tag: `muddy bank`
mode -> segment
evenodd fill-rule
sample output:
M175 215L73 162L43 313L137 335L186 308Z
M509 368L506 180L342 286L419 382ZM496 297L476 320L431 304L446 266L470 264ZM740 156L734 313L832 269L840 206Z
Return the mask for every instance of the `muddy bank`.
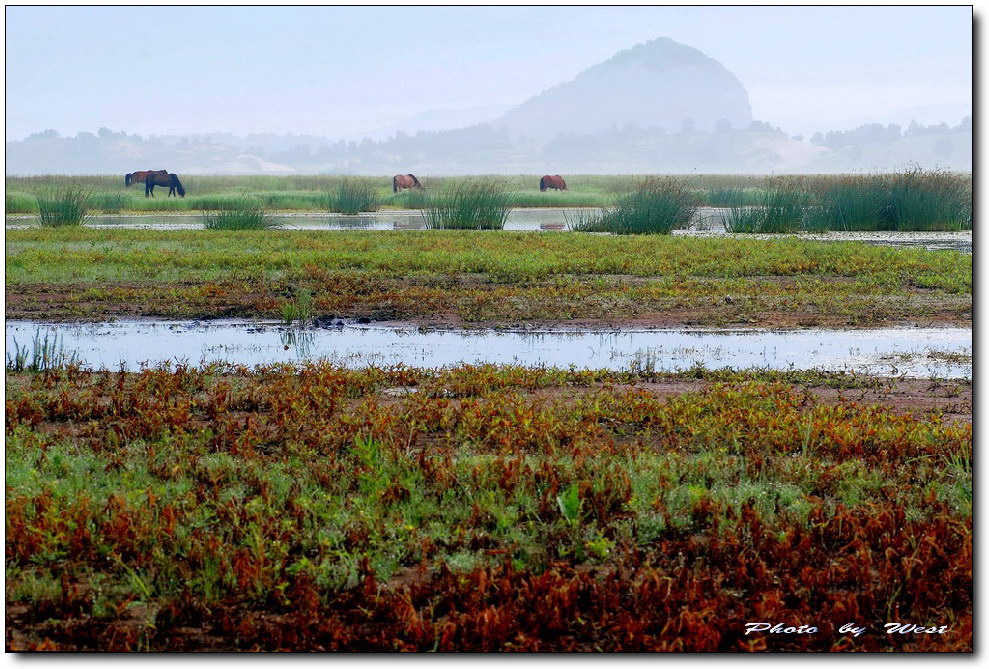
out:
M616 329L620 328L717 327L771 327L775 328L916 326L921 327L971 327L972 300L970 294L951 294L917 287L894 295L879 290L861 294L843 278L817 278L808 282L776 277L735 280L703 279L671 287L660 280L614 277L569 280L565 286L543 281L509 285L471 277L393 279L384 277L355 277L349 284L312 282L313 318L370 322L413 327L482 327ZM81 322L125 318L215 319L220 318L279 318L291 287L266 282L233 281L198 283L119 282L7 285L6 318L59 322Z

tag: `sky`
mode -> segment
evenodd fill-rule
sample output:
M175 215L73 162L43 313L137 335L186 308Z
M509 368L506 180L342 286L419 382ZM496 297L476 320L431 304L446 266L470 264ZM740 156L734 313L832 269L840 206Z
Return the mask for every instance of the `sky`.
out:
M312 134L337 138L357 138L383 127L400 127L404 121L430 110L464 110L515 105L638 43L665 36L704 52L735 74L748 91L754 116L793 134L851 127L867 122L957 121L972 99L972 10L968 7L722 7L50 7L6 7L6 130L8 142L50 128L66 136L103 127L144 135L211 132Z

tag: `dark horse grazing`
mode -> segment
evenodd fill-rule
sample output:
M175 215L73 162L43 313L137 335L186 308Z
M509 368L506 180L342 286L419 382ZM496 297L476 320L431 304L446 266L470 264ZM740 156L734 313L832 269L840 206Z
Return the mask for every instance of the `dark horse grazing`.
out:
M393 192L397 193L404 189L419 188L423 188L423 186L415 176L411 174L405 174L403 175L395 175L393 178Z
M168 174L166 170L150 171L139 171L125 175L125 186L129 187L133 183L145 183L148 174Z
M540 181L540 191L544 192L549 188L563 191L568 190L565 180L559 175L544 175Z
M177 192L180 197L185 197L185 191L176 174L160 173L149 173L146 179L146 188L145 192L146 196L154 197L153 192L155 186L169 187L168 196L171 196Z

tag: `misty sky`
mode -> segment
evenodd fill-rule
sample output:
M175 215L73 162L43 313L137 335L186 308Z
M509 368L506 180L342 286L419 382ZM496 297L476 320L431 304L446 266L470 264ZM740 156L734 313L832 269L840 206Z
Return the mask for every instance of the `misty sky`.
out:
M628 47L658 37L669 37L717 59L747 87L755 116L793 133L849 127L871 121L909 120L910 115L928 114L920 120L958 122L957 112L972 101L972 13L969 7L532 7L530 8L262 7L7 7L6 12L6 133L9 141L49 128L70 135L104 126L142 135L205 132L292 132L349 139L430 110L515 105Z

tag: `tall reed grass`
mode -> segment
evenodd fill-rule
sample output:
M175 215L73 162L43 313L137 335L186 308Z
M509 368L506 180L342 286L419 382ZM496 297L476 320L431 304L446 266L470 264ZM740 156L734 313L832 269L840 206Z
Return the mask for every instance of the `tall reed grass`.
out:
M512 209L513 194L504 183L495 180L483 181L458 181L445 189L438 195L430 197L428 204L421 213L427 229L502 230Z
M340 182L333 190L327 191L324 195L324 202L329 211L346 214L356 214L362 212L376 211L380 206L377 189L370 180L364 179L348 178Z
M697 209L695 195L684 180L673 177L659 178L651 177L638 181L633 189L619 196L615 206L604 210L600 215L592 215L582 212L566 218L568 226L571 230L587 232L609 232L615 234L670 234L673 230L688 227Z
M767 189L761 193L756 206L734 205L720 216L726 230L733 233L793 233L801 230L808 207L810 196L800 179L780 177L772 181Z
M221 209L203 210L204 228L208 230L260 230L276 228L280 226L267 212L262 202L256 198L244 198L225 203Z
M63 189L52 188L42 191L37 197L39 222L42 226L49 227L78 226L84 224L90 204L90 193L81 189L73 188Z
M819 185L815 189L816 204L809 213L805 228L815 231L838 230L863 231L944 231L972 229L972 188L970 178L943 171L914 168L900 173L838 177Z
M972 229L972 200L971 183L967 180L943 171L926 171L914 169L909 171L890 175L884 179L888 193L883 213L883 222L892 229L903 231Z

